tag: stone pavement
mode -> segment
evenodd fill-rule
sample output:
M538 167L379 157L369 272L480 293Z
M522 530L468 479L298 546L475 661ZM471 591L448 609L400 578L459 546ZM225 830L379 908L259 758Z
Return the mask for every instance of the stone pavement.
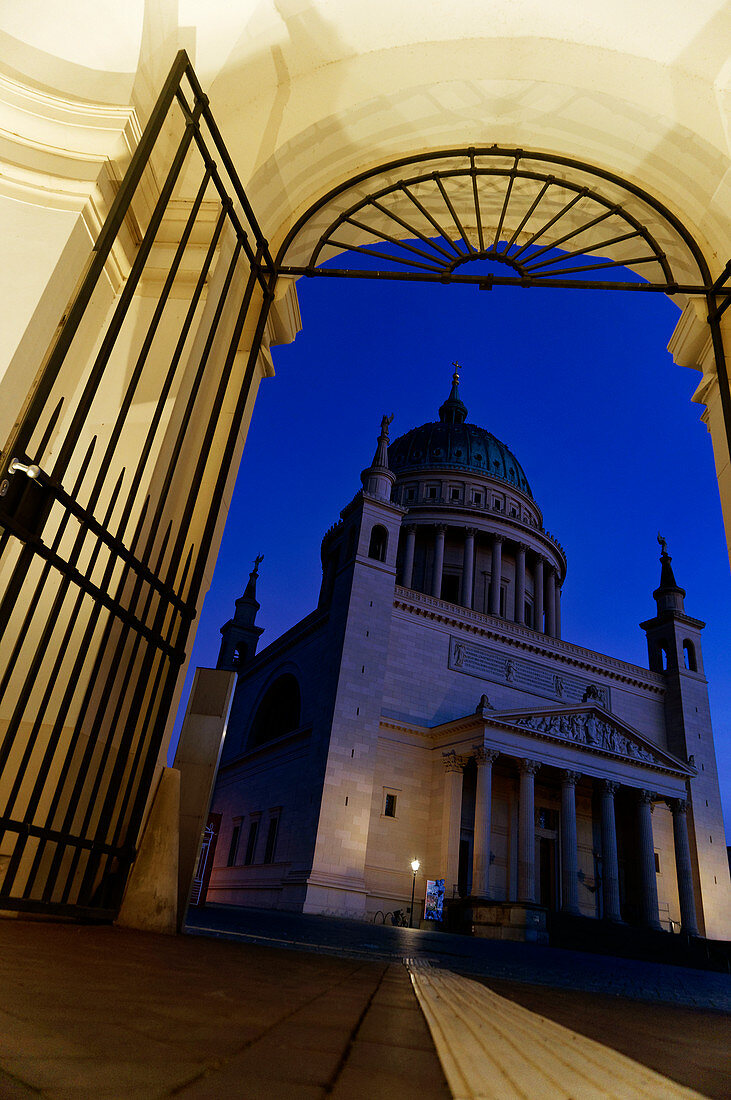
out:
M731 1096L728 1017L718 1009L728 1003L729 979L723 975L661 967L521 945L492 944L459 937L274 913L207 910L192 919L218 925L218 936L165 937L113 928L0 919L0 1100L42 1096L50 1100L154 1100L166 1098L237 1100L319 1097L432 1100L450 1095L433 1043L401 959L406 956L426 958L483 981L499 994L620 1051L676 1081L717 1098ZM682 983L675 1002L671 994L674 980Z
M303 950L396 962L406 957L423 958L434 964L473 976L607 994L637 1000L731 1012L731 978L726 974L529 944L485 940L461 935L369 924L360 921L223 906L212 906L189 911L188 930L221 935L243 942L293 947Z
M306 954L185 936L169 937L112 928L0 920L0 1098L10 1100L42 1096L48 1100L138 1100L178 1096L188 1100L267 1100L332 1097L338 1100L367 1096L413 1100L445 1100L450 1096L427 1028L403 965Z

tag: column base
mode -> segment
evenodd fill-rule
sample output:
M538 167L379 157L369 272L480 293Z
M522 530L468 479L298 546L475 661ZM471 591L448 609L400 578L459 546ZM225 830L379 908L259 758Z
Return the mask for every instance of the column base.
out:
M515 901L497 901L487 898L470 897L462 901L464 923L476 937L481 938L528 942L548 944L547 917L548 909L535 903Z

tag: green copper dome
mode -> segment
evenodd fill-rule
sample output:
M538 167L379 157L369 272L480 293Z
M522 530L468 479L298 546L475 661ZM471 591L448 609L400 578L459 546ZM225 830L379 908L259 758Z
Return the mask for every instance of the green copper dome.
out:
M467 410L458 395L458 377L455 373L451 394L440 408L440 421L416 427L395 440L388 449L389 468L398 476L407 471L427 467L443 467L468 469L507 482L532 498L532 493L523 468L508 447L485 429L465 422Z

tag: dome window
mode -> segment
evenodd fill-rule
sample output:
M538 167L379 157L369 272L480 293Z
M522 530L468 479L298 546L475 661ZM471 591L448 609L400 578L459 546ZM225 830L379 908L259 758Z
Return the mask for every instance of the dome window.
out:
M451 487L450 492L450 500L457 502L461 501L461 490L457 487Z
M474 457L474 461L479 464L481 464L483 456L479 454L475 454Z
M457 458L461 458L463 453L461 449L460 451L459 449L455 451L455 455Z
M443 450L439 447L435 447L433 450L433 455L436 456L441 456Z
M473 504L480 506L482 506L483 502L483 496L482 492L477 490L473 490L472 499Z

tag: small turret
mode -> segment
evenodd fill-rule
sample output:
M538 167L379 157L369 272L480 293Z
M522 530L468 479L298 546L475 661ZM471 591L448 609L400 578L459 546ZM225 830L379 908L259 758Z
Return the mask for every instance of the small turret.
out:
M455 369L452 380L452 388L448 397L439 410L440 422L447 424L461 424L465 422L468 412L467 408L459 397L459 363L453 362L453 366Z
M362 471L361 476L364 491L371 496L383 500L390 500L392 487L395 481L395 474L389 469L388 460L389 427L393 419L393 413L390 417L383 415L381 423L381 429L374 457L370 466Z
M255 560L253 569L250 574L243 596L236 600L234 617L221 628L222 641L216 668L237 671L256 654L257 643L264 630L254 624L260 605L256 598L256 582L258 578L258 568L264 556L260 554Z
M658 615L668 611L684 612L684 599L686 591L677 585L672 568L672 559L667 552L667 544L665 538L658 534L657 538L661 549L661 575L659 587L652 593L657 605Z

